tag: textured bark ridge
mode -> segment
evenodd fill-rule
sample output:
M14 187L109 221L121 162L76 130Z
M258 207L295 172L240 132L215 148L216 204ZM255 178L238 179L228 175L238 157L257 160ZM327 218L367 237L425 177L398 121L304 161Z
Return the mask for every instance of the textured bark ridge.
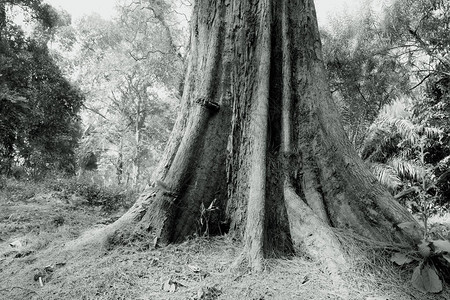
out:
M379 186L351 146L341 126L337 110L331 98L322 61L321 47L313 0L272 1L268 0L198 0L192 17L191 47L180 113L155 179L155 187L149 194L143 195L137 202L112 228L118 228L131 221L156 234L161 245L179 241L194 233L201 234L207 229L210 234L230 233L243 240L245 246L241 261L248 261L250 268L263 269L262 259L270 253L299 253L323 262L332 272L337 271L345 265L345 258L339 242L332 231L333 227L347 230L376 240L392 242L407 242L409 238L395 228L395 224L407 221L414 221L410 214Z

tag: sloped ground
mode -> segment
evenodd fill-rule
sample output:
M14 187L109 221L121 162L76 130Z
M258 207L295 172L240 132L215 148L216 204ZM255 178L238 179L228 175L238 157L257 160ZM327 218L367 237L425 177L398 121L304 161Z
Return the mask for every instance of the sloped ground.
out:
M266 272L252 275L245 270L228 270L241 250L239 243L226 236L214 238L194 238L183 243L153 250L151 242L137 242L109 250L102 246L79 249L75 252L67 250L66 243L80 236L85 229L106 226L101 223L112 222L120 213L107 214L98 207L89 206L79 197L66 195L43 188L34 188L29 192L22 185L20 193L10 193L0 192L0 281L0 299L136 299L140 300L161 299L353 299L379 300L384 299L450 299L448 291L435 295L427 295L415 290L409 282L413 266L399 268L392 265L387 258L380 257L384 252L353 243L346 245L352 257L350 270L342 275L342 280L333 281L318 265L303 258L268 259Z

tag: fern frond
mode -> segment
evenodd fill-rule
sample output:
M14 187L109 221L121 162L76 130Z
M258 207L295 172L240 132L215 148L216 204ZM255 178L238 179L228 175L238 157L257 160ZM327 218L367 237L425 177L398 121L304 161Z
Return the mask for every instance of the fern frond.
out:
M440 168L444 168L448 166L450 163L450 155L448 156L447 156L440 160L437 164Z
M386 155L381 155L388 146L393 146L394 141L395 137L395 133L391 131L389 127L387 127L380 123L375 123L370 126L369 131L364 141L363 145L361 149L361 157L364 159L368 159L371 161L378 161L372 158L382 157Z
M390 159L389 163L393 168L399 175L401 177L417 181L421 181L424 175L425 175L425 171L424 168L417 164L412 161L406 160L403 159L398 157L393 157L395 158Z
M425 126L422 124L415 124L411 121L407 119L403 118L384 118L379 120L377 126L381 125L385 127L390 127L390 130L399 134L403 139L403 143L408 143L413 146L417 146L418 143L421 137L432 138L438 138L442 136L443 130L439 128L430 126Z
M414 146L419 140L418 128L410 121L406 119L394 119L392 124L395 128L398 133L402 136L402 138Z
M398 174L394 168L388 165L384 164L377 163L373 163L369 166L372 172L380 183L392 191L396 191L397 189L403 185L403 183L399 177Z
M439 138L442 136L443 132L443 130L439 128L435 127L430 127L424 126L419 128L419 134L425 135L428 138Z

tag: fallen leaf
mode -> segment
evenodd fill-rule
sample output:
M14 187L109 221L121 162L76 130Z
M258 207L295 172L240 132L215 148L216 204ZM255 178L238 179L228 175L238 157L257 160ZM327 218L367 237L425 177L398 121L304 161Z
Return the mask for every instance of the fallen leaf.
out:
M170 278L168 280L164 282L162 286L162 290L173 293L177 291L178 287L185 287L186 285L180 283L175 281Z
M304 284L310 280L309 275L305 275L302 280L301 283L302 284Z
M198 266L192 265L188 265L188 267L192 272L196 273L200 272L200 268Z
M413 261L414 260L407 255L408 254L402 253L397 252L392 255L390 261L396 263L396 264L401 266L409 263Z
M177 286L175 282L170 279L169 279L165 282L164 283L162 287L162 290L173 293L177 290Z
M450 242L445 240L433 240L435 241L431 241L431 242L434 247L434 251L437 255L438 254L445 252L450 253Z
M427 264L421 264L415 268L413 274L412 278L412 282L413 286L423 292L438 293L442 291L443 287L442 282L437 274L436 270L435 270L434 266Z
M21 241L20 240L16 240L16 241L10 243L9 245L14 248L21 248L23 245Z

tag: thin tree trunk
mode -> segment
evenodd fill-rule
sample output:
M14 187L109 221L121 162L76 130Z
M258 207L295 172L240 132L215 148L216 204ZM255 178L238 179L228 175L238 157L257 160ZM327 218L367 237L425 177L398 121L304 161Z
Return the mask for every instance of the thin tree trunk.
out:
M119 187L122 184L123 180L123 134L121 134L120 139L118 154L118 156L116 164L116 176Z
M134 174L133 179L133 187L136 188L138 184L140 175L140 157L141 135L141 125L140 127L141 121L141 100L139 96L138 95L136 112L135 131L135 147L133 163Z

